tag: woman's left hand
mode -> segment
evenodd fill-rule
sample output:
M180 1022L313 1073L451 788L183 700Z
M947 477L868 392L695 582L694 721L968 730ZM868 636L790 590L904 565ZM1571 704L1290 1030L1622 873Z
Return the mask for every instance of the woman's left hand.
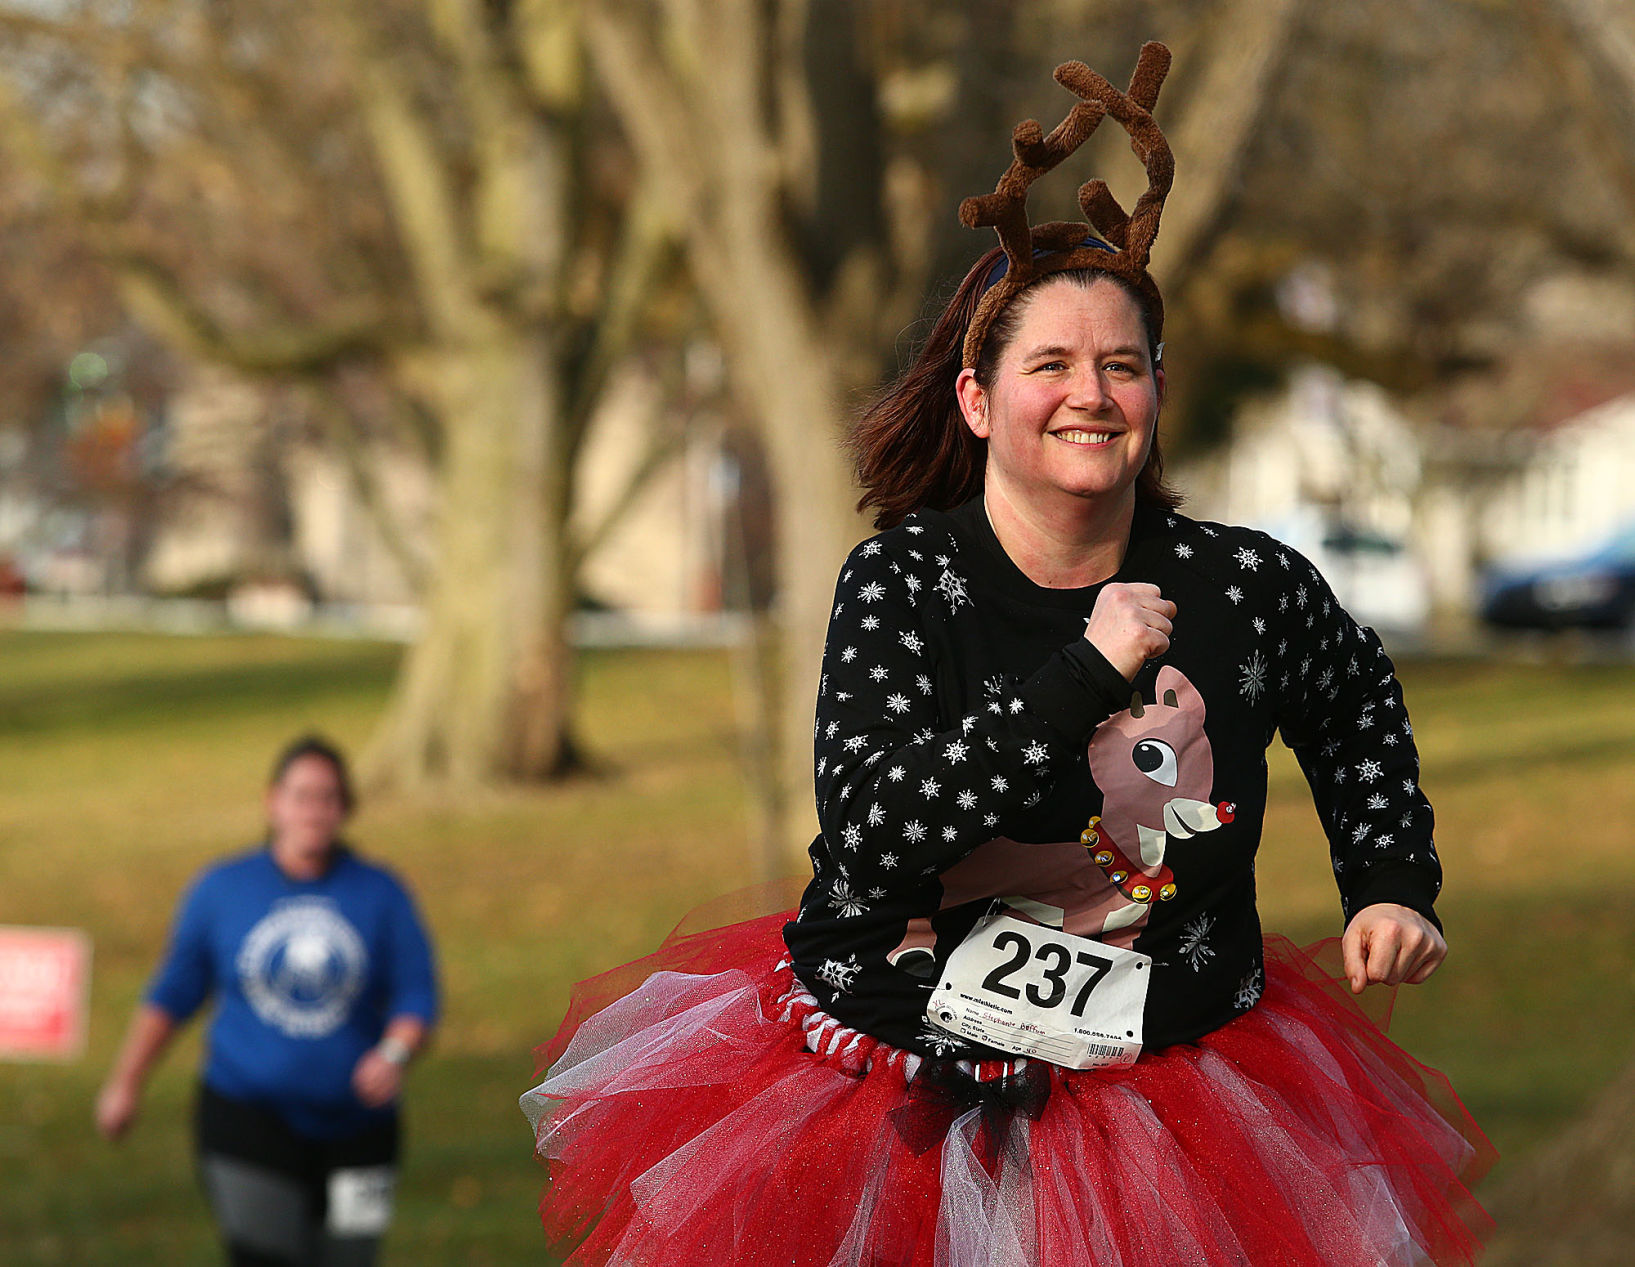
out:
M359 1060L353 1071L352 1086L361 1102L368 1107L377 1108L389 1103L397 1097L402 1087L403 1066L387 1059L375 1048L371 1048Z
M1360 994L1369 984L1420 984L1440 966L1447 954L1447 945L1441 933L1420 913L1399 904L1379 903L1364 908L1351 919L1342 939L1343 967L1354 994Z

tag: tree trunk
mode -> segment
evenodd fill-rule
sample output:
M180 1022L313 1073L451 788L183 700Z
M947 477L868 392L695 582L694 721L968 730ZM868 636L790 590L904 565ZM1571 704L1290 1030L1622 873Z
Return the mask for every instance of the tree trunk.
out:
M496 324L485 336L438 357L435 388L440 412L456 424L447 427L440 493L439 553L424 607L425 625L400 672L396 690L363 765L370 782L402 788L438 781L469 784L507 779L540 780L560 773L576 760L570 727L572 684L565 622L572 603L572 580L565 565L566 477L556 450L563 432L555 350L544 331L516 331Z

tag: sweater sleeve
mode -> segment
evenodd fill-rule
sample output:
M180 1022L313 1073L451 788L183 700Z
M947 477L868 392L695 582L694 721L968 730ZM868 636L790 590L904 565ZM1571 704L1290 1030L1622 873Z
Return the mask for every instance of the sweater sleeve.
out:
M181 903L164 957L146 993L146 1001L160 1008L178 1023L186 1022L210 995L216 985L210 947L213 886L207 876L194 883Z
M413 1015L429 1026L435 1023L438 1012L438 992L431 944L413 900L402 884L394 879L390 922L388 926L389 946L389 992L387 1016Z
M839 580L825 650L816 714L816 791L822 846L855 890L904 890L951 866L983 843L1006 832L1006 824L1037 802L1094 728L1128 699L1128 682L1083 638L1055 653L1030 679L1010 690L994 690L978 710L950 716L941 701L932 622L958 622L971 602L955 559L928 544L923 551L914 525L863 542L849 557Z
M1327 838L1346 920L1368 905L1392 901L1418 911L1440 927L1432 906L1441 888L1442 870L1433 842L1434 812L1419 786L1419 758L1395 669L1373 631L1354 622L1310 563L1283 546L1293 565L1280 621L1289 646L1279 703L1278 726L1307 778Z

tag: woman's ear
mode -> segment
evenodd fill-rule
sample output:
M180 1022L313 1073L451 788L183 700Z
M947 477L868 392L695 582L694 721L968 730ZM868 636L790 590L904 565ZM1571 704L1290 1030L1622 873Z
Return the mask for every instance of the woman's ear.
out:
M986 390L978 383L974 369L966 368L961 370L956 382L956 395L964 421L975 436L985 440L989 438L989 425L987 415Z
M1166 398L1166 377L1164 369L1160 366L1154 369L1154 375L1156 387L1156 397L1158 409L1162 411Z

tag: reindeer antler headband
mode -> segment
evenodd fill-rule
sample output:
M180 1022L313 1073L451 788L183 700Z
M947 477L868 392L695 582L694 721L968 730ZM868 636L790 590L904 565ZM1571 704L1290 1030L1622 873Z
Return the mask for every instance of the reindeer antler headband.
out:
M1151 115L1171 60L1169 50L1158 42L1144 44L1126 93L1080 62L1071 60L1057 67L1053 78L1081 99L1047 137L1035 119L1017 124L1012 139L1014 158L992 193L963 200L959 217L967 228L994 227L1005 252L1005 270L982 296L963 341L963 366L974 367L991 322L1026 287L1047 273L1088 268L1112 273L1131 282L1151 301L1157 333L1162 331L1162 299L1146 268L1165 199L1173 179L1173 154ZM1062 220L1029 228L1026 206L1028 187L1078 149L1109 114L1128 131L1133 151L1146 168L1149 187L1127 215L1100 178L1087 181L1078 191L1078 203L1090 224ZM1106 241L1098 243L1090 233L1092 226Z

